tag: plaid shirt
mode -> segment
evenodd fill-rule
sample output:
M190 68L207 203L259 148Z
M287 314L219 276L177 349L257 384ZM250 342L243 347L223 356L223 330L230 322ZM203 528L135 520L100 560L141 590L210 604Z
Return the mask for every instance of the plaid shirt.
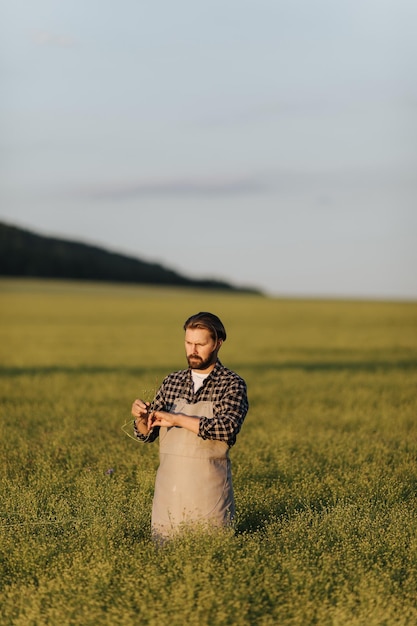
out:
M190 404L202 401L213 401L213 418L200 417L198 435L203 439L218 440L227 443L230 447L234 444L248 410L247 390L245 381L234 372L225 368L218 359L215 366L198 391L195 394L191 373L191 369L181 370L168 375L163 381L150 407L150 411L157 410L170 412L175 401L180 397L184 398ZM135 436L145 442L152 442L159 436L159 427L155 427L145 436L138 431L135 424Z

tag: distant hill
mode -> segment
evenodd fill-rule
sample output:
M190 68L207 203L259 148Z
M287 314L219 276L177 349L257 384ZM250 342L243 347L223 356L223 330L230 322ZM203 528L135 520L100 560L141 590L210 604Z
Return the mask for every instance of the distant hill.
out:
M208 289L217 289L229 291L260 293L257 289L236 287L226 282L210 279L191 279L157 264L146 262L140 259L108 251L97 246L40 235L33 232L0 222L0 276L29 277L102 281L190 287Z

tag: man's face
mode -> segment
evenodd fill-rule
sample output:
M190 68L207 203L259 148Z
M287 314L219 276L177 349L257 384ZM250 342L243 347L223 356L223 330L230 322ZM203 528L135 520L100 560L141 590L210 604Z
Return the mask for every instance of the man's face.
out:
M217 342L211 337L210 332L206 329L202 329L198 328L194 329L189 328L185 332L185 348L188 363L191 369L202 371L200 372L210 371L213 367L217 359L217 354L221 344L221 339Z

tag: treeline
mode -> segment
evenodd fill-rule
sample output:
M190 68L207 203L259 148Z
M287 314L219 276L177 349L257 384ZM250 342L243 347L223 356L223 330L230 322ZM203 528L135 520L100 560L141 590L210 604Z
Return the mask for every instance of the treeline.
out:
M158 264L146 262L140 259L108 251L102 248L82 243L44 236L10 225L0 222L0 275L12 277L30 277L102 281L190 287L259 293L255 288L238 288L226 282L210 279L191 279Z

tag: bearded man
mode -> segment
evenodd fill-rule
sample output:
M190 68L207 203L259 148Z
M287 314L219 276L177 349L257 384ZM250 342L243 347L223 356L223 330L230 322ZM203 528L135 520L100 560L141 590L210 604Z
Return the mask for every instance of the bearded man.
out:
M219 350L226 339L225 327L217 316L208 312L200 312L188 318L184 324L186 356L189 368L172 373L165 378L151 403L136 398L132 406L135 436L144 442L149 443L159 439L160 453L160 463L157 471L152 510L152 535L157 540L166 540L181 528L205 524L217 527L231 526L235 512L234 498L229 450L234 445L248 410L247 386L244 380L234 372L223 366L218 357Z

